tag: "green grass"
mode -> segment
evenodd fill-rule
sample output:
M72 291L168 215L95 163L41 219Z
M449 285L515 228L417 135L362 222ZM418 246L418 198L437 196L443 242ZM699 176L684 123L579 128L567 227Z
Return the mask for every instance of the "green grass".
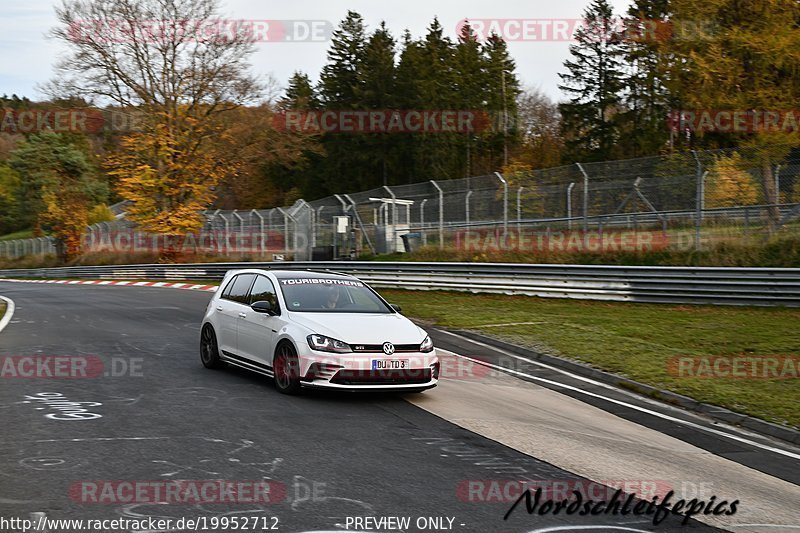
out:
M28 239L33 237L33 232L30 228L25 230L23 230L1 236L0 237L0 241L12 240L23 239Z
M2 319L6 311L6 304L4 301L0 300L0 319Z
M598 302L495 295L477 295L449 292L423 292L388 290L380 292L392 302L402 305L404 314L432 322L439 326L472 330L547 353L578 361L654 386L777 423L800 427L800 382L796 379L775 380L731 378L703 379L672 376L667 369L667 362L672 356L759 355L800 355L800 336L796 325L800 323L800 309L700 306L680 306ZM529 324L499 327L484 327L485 325L528 322Z

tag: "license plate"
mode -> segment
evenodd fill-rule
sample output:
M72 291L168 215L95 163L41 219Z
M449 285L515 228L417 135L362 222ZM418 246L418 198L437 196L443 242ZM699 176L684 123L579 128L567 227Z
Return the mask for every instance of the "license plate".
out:
M408 368L408 360L398 360L372 359L372 370L391 370L404 369Z

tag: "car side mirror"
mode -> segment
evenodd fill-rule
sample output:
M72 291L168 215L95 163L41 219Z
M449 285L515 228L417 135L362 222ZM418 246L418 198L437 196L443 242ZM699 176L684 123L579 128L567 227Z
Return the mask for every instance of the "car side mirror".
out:
M400 311L402 310L400 305L394 304L390 304L390 307L398 313L402 312Z
M255 312L267 314L273 316L277 314L277 309L272 302L268 301L257 301L250 306Z

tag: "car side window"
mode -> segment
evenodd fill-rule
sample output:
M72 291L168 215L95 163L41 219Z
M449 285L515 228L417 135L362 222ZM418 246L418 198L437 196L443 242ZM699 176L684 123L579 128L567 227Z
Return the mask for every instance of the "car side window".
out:
M248 304L248 293L256 274L240 274L229 284L230 290L226 289L227 295L223 292L223 298L243 304Z
M225 299L229 299L230 293L234 284L236 280L237 276L233 276L229 281L222 293L221 298Z
M258 275L250 293L249 304L251 305L256 302L261 301L269 301L276 310L278 306L278 300L274 285L270 279L265 276Z

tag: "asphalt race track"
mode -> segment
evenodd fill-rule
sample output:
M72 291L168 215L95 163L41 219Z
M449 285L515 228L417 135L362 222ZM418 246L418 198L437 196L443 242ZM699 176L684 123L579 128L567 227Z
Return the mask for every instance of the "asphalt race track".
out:
M278 394L269 379L233 369L207 371L198 361L199 323L211 293L166 289L0 283L0 294L14 300L17 309L9 325L0 334L0 356L83 356L97 363L92 377L78 379L12 378L0 380L0 517L25 517L44 512L48 518L97 519L264 517L269 519L248 531L274 526L285 532L340 530L399 531L388 523L354 522L355 517L409 517L407 531L522 532L542 531L715 531L711 526L671 516L655 527L650 516L527 515L523 504L504 522L509 502L467 502L459 491L466 481L523 478L586 483L584 478L455 424L411 402L434 401L444 386L420 395L308 393L294 398ZM191 483L204 480L267 481L272 490L270 502L151 503L141 499L94 502L85 487L116 486L123 482ZM80 403L81 413L73 417L54 400Z

